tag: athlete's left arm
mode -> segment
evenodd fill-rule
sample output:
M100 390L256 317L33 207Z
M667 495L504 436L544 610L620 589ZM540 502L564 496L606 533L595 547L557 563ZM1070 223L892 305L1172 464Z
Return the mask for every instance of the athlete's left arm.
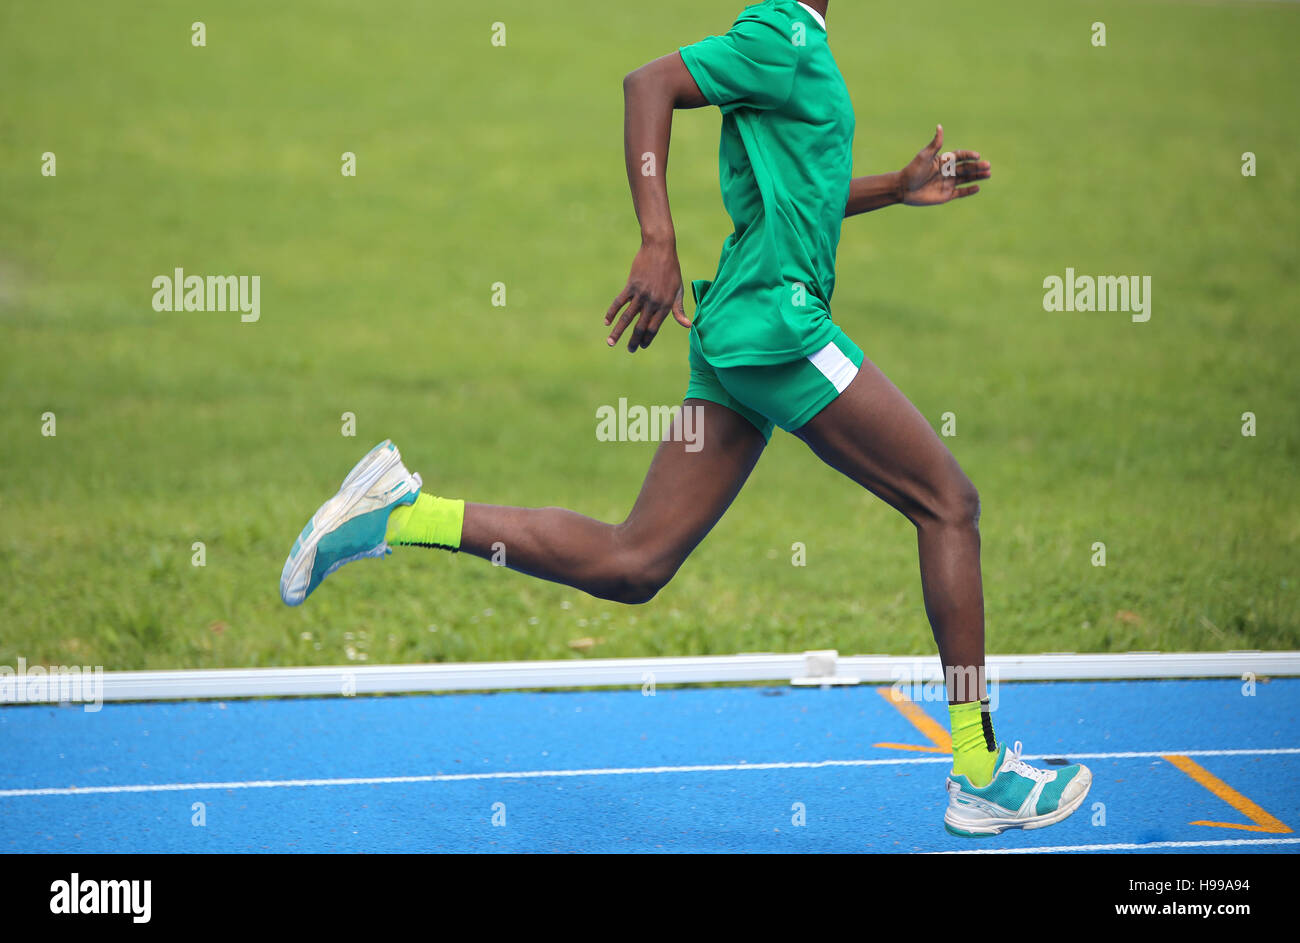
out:
M846 218L898 203L921 206L938 205L954 199L973 195L981 189L973 182L991 178L991 166L977 151L961 150L940 153L943 141L943 128L939 125L932 141L916 155L904 169L893 173L857 177L851 181L850 192L844 214Z

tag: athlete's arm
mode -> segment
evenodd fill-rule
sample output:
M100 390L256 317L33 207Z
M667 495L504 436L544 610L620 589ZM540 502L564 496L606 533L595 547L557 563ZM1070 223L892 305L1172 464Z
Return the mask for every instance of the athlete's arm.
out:
M671 312L680 325L691 327L682 303L683 287L666 187L666 170L673 109L700 107L708 104L678 52L652 61L627 75L624 80L625 110L625 160L634 206L641 230L641 246L633 262L627 283L608 310L604 322L609 326L625 305L606 342L613 347L630 324L637 321L629 337L628 352L649 346L666 316Z
M854 177L851 182L849 195L844 214L846 218L902 202L901 181L901 171L891 173Z
M940 153L943 140L943 128L939 125L932 141L915 156L903 170L893 173L859 177L852 180L844 215L848 217L898 203L917 206L938 205L957 198L974 195L981 188L973 182L991 178L991 163L981 159L978 151L962 150Z

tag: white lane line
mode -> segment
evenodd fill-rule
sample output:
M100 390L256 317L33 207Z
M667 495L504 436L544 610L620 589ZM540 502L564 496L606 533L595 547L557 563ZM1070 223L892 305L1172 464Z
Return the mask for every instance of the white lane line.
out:
M1283 845L1300 844L1300 838L1279 838L1275 839L1246 839L1137 843L1093 844L1087 845L1030 847L1011 849L988 849L932 852L928 854L974 855L979 854L1019 854L1074 853L1099 851L1146 850L1164 848L1234 847L1256 845Z
M1265 748L1259 749L1189 750L1174 749L1155 751L1087 753L1050 753L1035 755L1026 755L1021 758L1028 760L1043 760L1056 758L1079 759L1118 759L1152 757L1162 757L1166 755L1199 756L1245 756L1268 755L1287 755L1300 754L1300 748Z
M807 769L831 767L942 763L951 762L947 757L922 758L738 764L725 764L628 768L609 768L508 771L456 774L436 774L416 776L189 783L0 790L0 798L26 796L76 795L98 793L151 792L213 789L269 788L397 784L574 777L792 769Z
M947 755L929 757L760 763L694 765L622 768L536 770L406 776L148 784L56 787L0 790L0 798L75 795L167 792L198 790L285 788L433 783L445 782L685 773L817 769L822 768L888 766L951 763ZM1159 757L1169 754L1188 756L1247 756L1300 754L1300 748L1275 748L1270 749L1202 750L1178 750L1069 754L1069 758L1092 759L1119 759ZM1023 757L1028 760L1059 758L1063 754L1043 754Z

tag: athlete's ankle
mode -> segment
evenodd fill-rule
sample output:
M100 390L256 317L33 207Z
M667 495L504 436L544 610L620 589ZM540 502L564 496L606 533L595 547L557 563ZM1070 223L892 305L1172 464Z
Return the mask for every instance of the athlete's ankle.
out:
M976 787L987 786L992 780L995 770L998 747L992 726L989 699L949 705L953 747L953 775L964 775Z
M443 498L421 493L412 505L395 508L389 516L386 533L386 541L392 546L419 546L438 547L455 551L460 549L463 529L465 501Z

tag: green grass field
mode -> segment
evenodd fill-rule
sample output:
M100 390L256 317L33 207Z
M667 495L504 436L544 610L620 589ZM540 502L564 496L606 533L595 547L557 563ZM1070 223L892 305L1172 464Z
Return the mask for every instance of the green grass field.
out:
M457 4L224 2L205 8L6 0L0 25L0 660L147 668L623 656L837 648L846 653L929 654L911 525L779 433L732 511L652 604L625 608L459 556L414 550L347 568L297 611L278 601L279 568L303 521L371 444L391 436L435 492L495 503L562 506L619 520L633 501L654 445L596 441L598 405L677 403L686 387L686 333L670 323L652 349L633 356L604 347L603 312L623 283L638 240L622 163L620 78L644 61L729 26L741 2ZM1300 8L1290 3L942 1L925 8L835 0L828 16L832 46L856 102L856 173L896 170L944 123L948 146L980 148L995 170L979 197L933 210L892 208L845 223L834 316L931 420L956 413L952 450L980 489L989 643L992 652L1265 649L1300 646L1300 409L1295 102L1300 82ZM717 111L709 109L677 115L669 180L684 277L710 277L728 225L717 191ZM261 315L154 312L151 279L179 267L191 273L261 275ZM1043 311L1043 280L1066 271L1152 276L1152 316ZM207 24L207 47L190 46L193 19ZM357 154L356 178L340 175L342 152ZM1092 46L1092 22L1106 23L1107 46ZM506 46L490 44L492 22L506 23ZM506 283L507 306L491 305L492 283ZM57 177L41 176L43 153L56 154ZM343 412L356 414L356 438L341 435ZM1242 176L1245 151L1257 154L1257 177ZM1256 414L1257 436L1242 436L1242 413ZM206 543L206 567L192 566L193 542ZM1107 566L1091 565L1095 541L1106 543ZM807 566L791 565L793 543L806 545ZM41 435L45 412L56 414L57 436Z

